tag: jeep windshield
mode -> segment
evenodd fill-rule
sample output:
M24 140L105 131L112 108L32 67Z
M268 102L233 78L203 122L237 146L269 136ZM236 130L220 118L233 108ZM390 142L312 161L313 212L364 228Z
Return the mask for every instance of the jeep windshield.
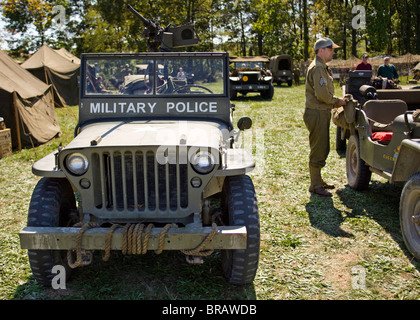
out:
M255 68L262 69L263 67L263 62L258 62L252 61L254 62L237 62L235 63L235 67L236 69L245 68Z
M163 57L158 55L138 55L134 54L108 55L89 55L84 61L85 78L83 82L83 96L107 96L111 95L124 96L140 96L201 95L225 95L224 76L225 60L220 56L204 56L184 57L180 55Z
M208 118L230 123L229 70L229 55L224 52L153 52L149 53L89 53L81 55L79 126L89 121L107 121L119 119L129 120L138 119L142 120Z

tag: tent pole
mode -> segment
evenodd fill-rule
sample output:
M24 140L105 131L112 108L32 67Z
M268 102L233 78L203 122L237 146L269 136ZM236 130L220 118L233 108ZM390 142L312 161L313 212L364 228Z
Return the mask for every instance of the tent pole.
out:
M54 93L54 89L52 83L50 86L51 98L51 102L54 109L55 107Z
M15 90L13 93L13 102L15 117L16 125L16 129L18 144L18 148L20 152L22 150L22 146L20 134L19 118L19 114L17 106L17 95Z

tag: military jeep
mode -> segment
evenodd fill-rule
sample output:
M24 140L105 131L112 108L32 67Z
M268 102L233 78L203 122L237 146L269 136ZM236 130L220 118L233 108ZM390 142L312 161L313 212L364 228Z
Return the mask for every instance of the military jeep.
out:
M265 68L265 64L269 61L266 57L254 56L250 57L231 57L230 61L233 65L233 69L230 76L230 96L233 101L238 97L238 92L244 96L251 92L255 92L260 93L260 96L264 99L272 99L274 92L274 87L272 83L272 79L271 72Z
M372 172L388 179L391 183L404 184L400 199L400 206L399 211L402 234L406 245L409 251L415 258L420 259L420 120L416 110L408 110L406 102L398 99L386 100L369 99L368 96L376 96L376 91L373 87L365 86L362 90L367 101L355 109L356 113L355 122L350 125L350 133L346 153L346 170L349 186L356 190L363 190L368 188Z
M126 54L81 54L81 65L79 120L76 127L74 140L34 164L33 173L42 177L34 189L29 208L27 226L20 232L21 248L28 249L29 261L35 278L43 285L50 285L53 277L52 268L57 265L64 266L68 278L74 268L90 264L93 250L103 251L103 260L108 260L113 250L119 250L124 254L144 254L153 250L157 255L164 250L179 250L185 255L189 263L198 264L215 250L221 250L221 261L224 275L229 283L241 285L253 282L258 265L260 234L257 200L251 178L246 174L254 168L255 163L251 155L235 144L242 130L250 128L252 121L248 118L239 119L237 131L232 125L232 109L229 96L229 57L227 53L150 52ZM194 84L178 81L176 77L180 67L194 71L195 79ZM120 71L127 68L132 71L125 74Z

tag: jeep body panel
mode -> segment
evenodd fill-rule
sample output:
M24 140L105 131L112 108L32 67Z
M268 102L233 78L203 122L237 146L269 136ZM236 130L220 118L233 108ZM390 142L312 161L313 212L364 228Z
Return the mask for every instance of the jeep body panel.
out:
M168 148L181 145L187 148L192 147L201 148L199 147L218 149L226 140L230 139L232 133L224 123L218 121L212 122L206 120L176 121L165 120L157 121L134 121L113 122L115 121L92 123L84 126L80 133L65 148L67 152L92 147L97 149L102 147L118 149L120 147L151 146L161 146L162 152L166 152ZM231 149L227 148L223 157L220 158L220 165L217 169L215 176L224 176L244 174L255 168L255 162L251 155L244 149ZM35 175L54 178L66 178L65 173L61 170L56 155L59 153L55 151L34 163L32 170Z
M203 147L210 147L218 149L224 139L228 139L230 134L229 129L224 123L216 121L196 120L180 120L176 121L166 120L151 120L147 121L139 120L129 120L118 122L113 121L96 123L91 123L83 127L80 132L66 147L66 149L89 148L93 144L98 147L119 147L124 146L129 147L140 146L175 146L179 145ZM101 137L96 141L92 142L92 137ZM222 136L225 132L225 137Z
M372 140L372 134L368 118L362 109L356 108L356 128L358 133L360 145L360 157L370 166L372 171L381 175L393 182L398 183L404 182L413 174L420 171L420 161L416 161L420 156L420 146L419 142L420 132L420 125L413 124L412 115L408 113L405 115L400 115L395 118L393 122L392 138L386 145ZM411 124L411 136L415 138L410 139L408 135L408 131L407 122Z
M406 139L402 141L397 159L396 158L395 168L393 171L391 182L394 183L399 183L407 181L413 174L420 171L420 139ZM412 161L416 159L418 161Z
M406 138L403 131L394 130L393 136L389 144L383 144L373 141L371 131L370 133L368 118L363 110L357 110L357 125L359 136L361 158L370 166L384 172L392 173L397 155L400 148L401 141Z

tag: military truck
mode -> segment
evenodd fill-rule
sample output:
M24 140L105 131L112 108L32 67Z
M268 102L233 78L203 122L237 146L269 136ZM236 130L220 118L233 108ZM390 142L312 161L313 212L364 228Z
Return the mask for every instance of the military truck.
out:
M202 264L205 257L220 249L222 269L227 280L230 284L241 285L253 282L258 266L260 234L258 207L253 182L247 174L254 168L255 162L249 153L235 144L242 132L252 126L251 118L240 118L237 130L232 123L232 106L229 95L229 57L228 53L190 52L170 52L167 45L165 50L142 53L127 53L81 54L79 118L73 141L33 164L33 174L42 177L34 189L29 208L27 227L20 231L21 248L27 249L33 274L38 282L47 286L51 284L54 266L61 265L69 278L74 268L90 264L94 250L103 251L103 261L108 260L112 252L117 250L125 254L145 254L151 251L159 254L165 250L177 250L186 256L187 263ZM175 81L180 66L194 71L195 83ZM171 36L166 29L165 39ZM132 71L123 74L127 68Z
M253 56L249 57L230 57L230 63L234 66L230 76L230 96L233 101L238 97L238 92L244 96L251 92L259 92L261 97L264 99L272 99L274 92L271 73L264 67L269 61L267 57L257 56Z
M356 190L363 190L368 188L372 172L388 179L391 183L404 184L400 199L399 213L400 217L401 229L405 244L409 251L416 259L420 259L420 110L409 110L405 101L397 99L389 100L375 100L376 92L375 88L368 86L362 86L361 89L367 101L355 108L355 121L350 124L349 129L350 133L346 153L346 172L349 186Z
M290 55L286 54L277 55L270 58L269 65L269 70L271 71L273 78L273 82L277 83L277 85L281 85L282 83L286 83L290 88L293 84L294 75L293 72L293 59Z

